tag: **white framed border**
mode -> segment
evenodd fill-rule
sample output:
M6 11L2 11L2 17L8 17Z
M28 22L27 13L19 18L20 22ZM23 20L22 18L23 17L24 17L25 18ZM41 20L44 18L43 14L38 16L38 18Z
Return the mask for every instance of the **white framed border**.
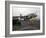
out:
M42 18L43 14L43 11L42 13L43 7L42 6L30 5L23 5L21 6L23 7L39 7L40 9L40 30L35 30L23 31L12 31L12 6L20 6L22 5L18 5L14 4L10 4L10 34L21 34L32 33L42 33L43 29L43 16Z

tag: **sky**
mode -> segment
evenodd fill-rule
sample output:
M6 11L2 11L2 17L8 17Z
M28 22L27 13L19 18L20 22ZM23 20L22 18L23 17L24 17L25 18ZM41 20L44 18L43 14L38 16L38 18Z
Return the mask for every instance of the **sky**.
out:
M12 9L12 16L20 16L20 13L23 17L24 16L34 13L36 14L39 19L40 15L40 8L38 7L25 7L17 6L13 6Z

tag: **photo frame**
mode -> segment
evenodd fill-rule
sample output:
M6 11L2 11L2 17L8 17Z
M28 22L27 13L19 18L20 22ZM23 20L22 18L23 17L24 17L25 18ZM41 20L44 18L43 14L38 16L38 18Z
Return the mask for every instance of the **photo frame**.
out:
M38 35L44 35L45 32L44 29L45 31L44 27L45 29L44 23L44 19L45 11L44 13L45 9L44 7L45 7L44 3L40 3L32 2L27 2L13 1L5 1L5 36L8 37L12 37L25 36ZM19 20L19 21L18 22L18 20Z

